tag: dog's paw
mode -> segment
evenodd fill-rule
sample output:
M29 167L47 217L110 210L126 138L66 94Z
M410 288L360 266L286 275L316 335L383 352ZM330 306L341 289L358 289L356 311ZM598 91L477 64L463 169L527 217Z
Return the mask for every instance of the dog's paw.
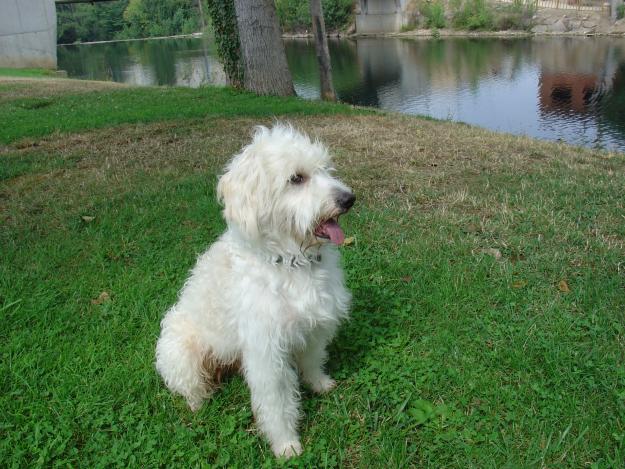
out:
M191 411L195 413L196 412L203 406L204 400L200 398L187 398L186 401Z
M330 391L336 387L336 381L327 375L324 375L312 382L310 384L314 392L320 394L324 394Z
M296 456L300 455L302 452L302 447L300 441L294 440L296 441L291 441L277 445L272 446L273 451L276 457L286 458L287 459Z

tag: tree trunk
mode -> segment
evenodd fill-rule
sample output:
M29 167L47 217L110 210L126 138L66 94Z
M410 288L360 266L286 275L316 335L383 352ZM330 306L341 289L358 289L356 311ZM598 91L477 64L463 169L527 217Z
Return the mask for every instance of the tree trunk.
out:
M198 7L200 18L200 25L202 29L202 33L205 33L207 28L206 27L205 17L204 15L202 3L203 0L197 0Z
M320 78L321 98L327 101L336 101L336 97L332 82L331 65L323 14L321 0L309 0L312 23L313 34L315 42L315 46L319 67Z
M218 55L223 65L226 75L228 84L238 89L243 88L243 68L240 43L234 1L232 0L207 0L208 11L212 21L217 49Z
M235 5L244 73L244 88L258 94L287 96L295 94L290 71L287 64L285 51L281 36L281 32L273 0L234 0Z

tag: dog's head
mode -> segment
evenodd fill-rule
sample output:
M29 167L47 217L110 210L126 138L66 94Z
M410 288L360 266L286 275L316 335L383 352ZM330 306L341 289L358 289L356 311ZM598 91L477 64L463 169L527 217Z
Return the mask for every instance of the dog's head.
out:
M231 160L219 181L217 189L218 197L225 207L224 216L229 226L234 227L250 240L265 240L270 241L289 239L301 246L307 247L318 242L329 241L337 245L343 243L344 235L338 223L338 218L352 207L356 198L350 189L333 175L329 153L324 145L297 131L289 125L277 124L272 128L256 127L252 142Z

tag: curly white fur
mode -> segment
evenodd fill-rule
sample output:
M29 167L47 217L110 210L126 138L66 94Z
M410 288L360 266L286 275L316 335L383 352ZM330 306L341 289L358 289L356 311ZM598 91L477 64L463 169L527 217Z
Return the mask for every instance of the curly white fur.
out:
M169 389L185 397L191 409L197 410L218 384L221 368L239 363L251 391L252 406L258 426L269 441L275 455L290 457L302 451L297 429L300 414L298 372L315 392L327 392L336 384L323 370L327 358L326 347L335 334L338 325L348 314L350 295L345 287L337 248L314 232L322 222L347 211L353 202L351 190L332 175L328 150L320 143L312 140L287 125L278 124L271 129L258 126L251 143L232 159L219 181L217 193L223 203L228 229L198 260L180 294L178 302L167 312L161 324L162 330L156 349L156 367Z

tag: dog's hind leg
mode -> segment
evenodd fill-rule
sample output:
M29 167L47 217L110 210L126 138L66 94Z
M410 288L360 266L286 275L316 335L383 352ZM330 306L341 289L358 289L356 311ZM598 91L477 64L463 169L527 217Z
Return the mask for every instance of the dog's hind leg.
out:
M192 411L196 411L201 407L204 400L213 392L212 370L206 370L206 366L211 364L212 360L207 360L207 352L202 346L194 332L192 324L182 318L173 308L167 314L162 323L162 330L156 348L156 368L170 390L185 397L188 404Z

